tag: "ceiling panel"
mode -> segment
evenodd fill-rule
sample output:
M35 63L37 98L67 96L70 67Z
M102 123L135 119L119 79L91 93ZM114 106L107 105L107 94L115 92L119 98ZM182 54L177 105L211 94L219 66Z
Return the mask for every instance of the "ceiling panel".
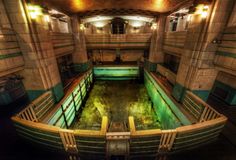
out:
M71 14L77 13L85 16L91 14L89 15L100 14L127 14L126 12L138 14L142 13L150 15L154 15L160 13L164 13L169 12L178 8L186 4L187 3L194 1L192 0L33 0L37 3L42 5L49 6L64 12Z

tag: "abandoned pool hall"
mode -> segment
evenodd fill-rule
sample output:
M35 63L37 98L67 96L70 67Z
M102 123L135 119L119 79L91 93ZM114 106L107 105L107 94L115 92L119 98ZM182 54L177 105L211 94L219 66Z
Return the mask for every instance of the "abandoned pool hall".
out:
M0 159L24 159L95 160L197 160L203 159L226 160L232 160L236 159L236 33L236 0L228 0L110 0L0 0L0 135L1 139L0 150Z

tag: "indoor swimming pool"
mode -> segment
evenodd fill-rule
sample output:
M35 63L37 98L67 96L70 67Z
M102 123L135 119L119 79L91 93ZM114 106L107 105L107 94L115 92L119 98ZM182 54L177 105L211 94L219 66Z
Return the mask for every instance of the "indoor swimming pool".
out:
M95 66L80 76L75 80L59 103L55 103L52 93L49 91L43 94L15 116L11 117L20 136L44 148L78 155L82 157L101 159L115 155L125 155L133 159L140 157L156 157L158 153L175 152L180 151L190 147L194 148L200 145L213 141L219 134L226 121L225 117L221 115L192 93L187 91L182 106L173 100L168 92L164 88L154 74L144 69L137 66L122 66L118 67L110 66ZM179 108L184 107L188 109L193 116L196 117L197 123L193 123Z
M125 81L96 81L93 86L88 96L88 98L82 111L80 115L77 116L78 120L73 123L71 128L76 129L96 129L100 130L102 118L103 116L107 116L110 122L110 131L127 131L128 117L130 116L134 116L136 124L136 129L145 129L162 128L158 117L155 113L152 103L147 93L145 86L137 81L123 80ZM111 128L116 124L121 124L119 129Z
M74 113L72 103L67 102L62 106L69 106L65 112L65 117L70 117L67 122L63 123L64 116L55 123L56 126L62 124L63 128L90 130L101 130L102 117L106 116L109 120L109 126L108 130L112 132L120 132L129 131L128 126L128 117L133 115L134 119L136 130L155 129L172 129L190 123L184 115L178 110L179 117L173 112L170 106L177 108L173 102L168 104L168 100L164 99L164 95L160 88L158 89L154 84L151 77L146 72L145 74L136 67L95 67L93 71L93 81L91 75L89 81L85 80L84 85L80 85L82 90L82 98L83 100L74 107L78 109L77 113ZM73 90L76 90L76 86ZM68 98L69 100L74 98ZM57 119L54 116L53 119Z

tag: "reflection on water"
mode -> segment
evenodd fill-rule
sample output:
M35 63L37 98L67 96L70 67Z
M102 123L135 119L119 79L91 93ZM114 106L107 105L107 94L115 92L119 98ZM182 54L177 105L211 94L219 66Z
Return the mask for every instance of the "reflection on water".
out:
M137 81L96 81L90 93L82 112L78 117L78 121L71 125L73 129L89 129L100 130L101 124L102 116L107 116L110 123L120 123L127 124L123 126L127 126L128 122L128 116L134 116L136 127L136 129L146 129L159 128L161 127L158 118L153 110L152 105L144 85L136 82Z

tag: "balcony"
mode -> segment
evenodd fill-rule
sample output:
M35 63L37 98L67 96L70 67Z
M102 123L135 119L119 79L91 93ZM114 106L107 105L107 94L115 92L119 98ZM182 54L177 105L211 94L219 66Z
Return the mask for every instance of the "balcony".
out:
M111 48L109 49L116 48L128 49L131 48L148 49L150 45L151 37L151 33L147 33L149 34L116 34L118 35L110 34L89 34L85 35L86 41L86 45L88 49L100 49L107 48L105 49Z

